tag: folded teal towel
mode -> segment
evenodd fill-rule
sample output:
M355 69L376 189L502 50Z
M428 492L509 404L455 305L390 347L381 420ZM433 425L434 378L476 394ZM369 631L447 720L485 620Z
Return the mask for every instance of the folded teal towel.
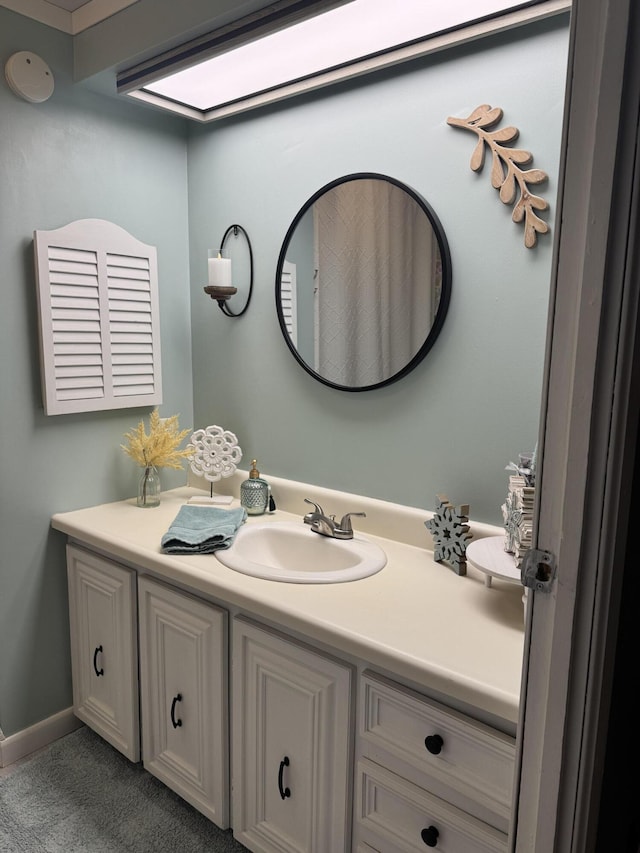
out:
M242 507L231 509L223 509L215 507L183 505L167 531L163 536L161 542L162 551L166 553L200 554L228 548L232 543L239 528L246 520L246 510Z

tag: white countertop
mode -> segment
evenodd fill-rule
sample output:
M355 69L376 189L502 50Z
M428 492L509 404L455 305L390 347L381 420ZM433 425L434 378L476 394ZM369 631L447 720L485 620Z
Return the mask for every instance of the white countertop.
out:
M434 562L431 550L364 533L386 551L388 564L375 575L345 584L299 584L274 582L244 575L223 566L214 555L166 555L161 552L159 542L187 497L202 492L186 486L163 494L159 508L140 509L134 499L53 515L51 526L76 540L107 553L124 562L180 584L335 649L415 683L433 694L450 698L455 705L469 706L504 723L506 730L513 730L517 721L524 636L522 588L497 579L487 588L483 574L469 565L466 576L459 576L447 565ZM246 523L302 520L302 516L278 509L275 513L251 518Z

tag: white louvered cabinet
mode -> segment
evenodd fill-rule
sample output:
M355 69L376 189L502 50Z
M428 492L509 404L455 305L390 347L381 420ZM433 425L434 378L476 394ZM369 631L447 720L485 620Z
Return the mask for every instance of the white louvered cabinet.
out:
M144 767L220 827L229 826L227 648L227 613L219 607L143 575L138 580L140 640L140 684L142 727L142 755Z
M136 572L73 545L67 545L67 559L74 714L134 762L139 760L139 730L136 605Z
M507 735L371 672L365 672L361 679L355 795L355 839L365 851L368 845L378 853L407 853L433 848L453 853L506 853L508 828L515 757L515 740Z
M34 231L42 385L44 408L47 415L154 405L162 402L159 316L156 249L139 241L119 226L103 220L87 219L74 222L53 231Z
M237 616L233 625L232 772L234 836L250 850L271 853L343 853L350 850L350 788L351 770L350 701L351 669L347 665Z

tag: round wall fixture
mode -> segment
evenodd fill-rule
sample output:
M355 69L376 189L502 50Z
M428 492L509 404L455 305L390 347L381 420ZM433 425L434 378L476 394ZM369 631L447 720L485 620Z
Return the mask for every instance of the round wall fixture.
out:
M54 91L54 78L49 66L37 55L28 51L21 51L12 55L5 64L5 77L13 92L20 97L32 103L40 103L46 101Z

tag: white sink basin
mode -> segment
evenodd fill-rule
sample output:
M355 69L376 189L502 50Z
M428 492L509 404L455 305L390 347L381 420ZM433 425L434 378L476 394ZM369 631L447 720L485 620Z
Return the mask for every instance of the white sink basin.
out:
M230 549L215 551L216 558L226 566L239 572L265 579L295 583L333 583L350 581L370 576L381 570L386 563L386 554L379 546L357 535L351 540L337 540L314 533L304 522L273 522L247 523L240 528Z

